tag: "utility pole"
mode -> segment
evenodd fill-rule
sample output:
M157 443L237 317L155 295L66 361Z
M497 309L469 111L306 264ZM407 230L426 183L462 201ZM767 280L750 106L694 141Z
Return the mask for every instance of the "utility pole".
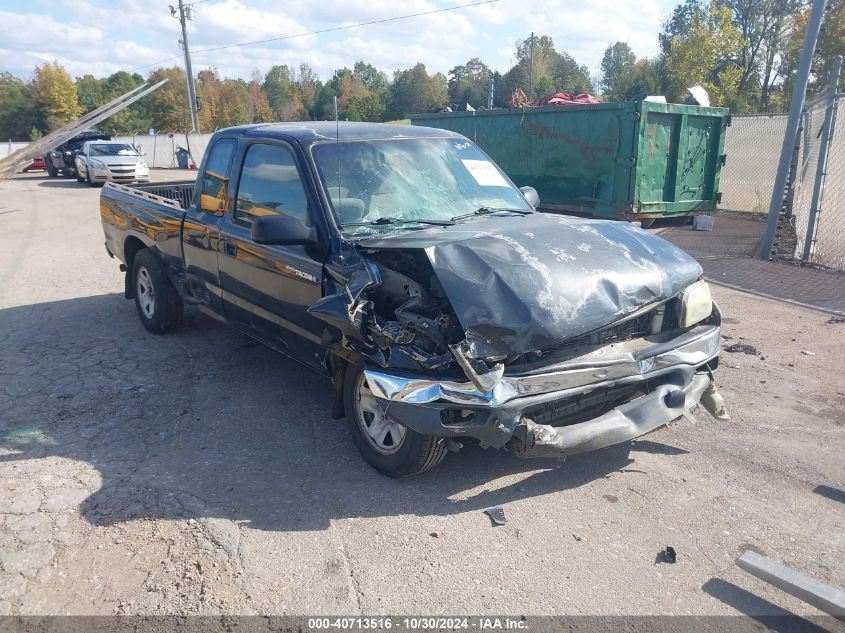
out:
M199 127L197 101L188 40L186 22L192 19L192 10L189 4L186 8L183 0L178 0L178 19L181 25L182 37L181 43L183 49L185 65L185 70L187 77L187 84L192 126L192 131L196 133L200 132ZM171 16L176 17L177 9L170 5Z
M530 46L529 69L529 91L528 98L530 102L533 98L533 70L534 48L534 33L532 32L530 36Z

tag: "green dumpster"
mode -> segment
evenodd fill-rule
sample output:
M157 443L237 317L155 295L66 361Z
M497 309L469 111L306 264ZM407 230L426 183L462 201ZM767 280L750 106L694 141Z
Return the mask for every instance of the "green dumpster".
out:
M714 211L720 200L719 177L724 160L724 134L730 119L727 109L646 102L621 102L615 103L410 115L412 124L455 131L473 140L497 162L517 186L532 186L537 190L544 210L616 219L639 220L649 224L656 218Z

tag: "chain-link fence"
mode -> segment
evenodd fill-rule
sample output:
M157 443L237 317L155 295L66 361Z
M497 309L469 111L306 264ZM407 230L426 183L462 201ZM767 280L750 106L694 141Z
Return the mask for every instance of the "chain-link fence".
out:
M722 194L721 208L731 210L765 213L768 209L777 169L777 158L780 152L787 121L787 114L734 116L726 132L725 149L727 160L720 177L720 190Z
M843 115L845 108L845 99L839 97L834 104L834 109L825 175L822 183L814 233L810 248L810 261L818 265L845 270L845 122Z
M831 268L845 269L845 122L842 115L845 105L841 96L838 101L824 95L806 104L801 120L798 142L794 150L788 186L784 194L784 203L775 244L775 252L780 258L793 259ZM721 174L722 208L763 214L768 211L787 120L787 114L735 116L726 134L725 147L727 162ZM827 152L826 170L820 174L819 161L823 151ZM828 109L830 126L829 140L825 148L825 122Z

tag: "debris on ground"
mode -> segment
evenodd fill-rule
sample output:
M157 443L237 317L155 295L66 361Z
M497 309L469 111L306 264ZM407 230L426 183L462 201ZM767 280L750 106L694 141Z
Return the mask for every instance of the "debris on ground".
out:
M667 545L664 550L659 553L658 558L660 562L668 563L673 564L677 562L677 555L673 547Z
M507 520L502 506L495 506L485 509L484 511L490 518L494 527L507 524Z
M727 346L723 348L725 352L734 353L742 353L750 355L758 355L759 353L757 349L751 345L743 343L735 343Z
M829 324L845 324L845 317L834 316L829 319L826 323Z
M582 541L582 537L576 534L574 534L572 535L575 540L579 542Z
M802 350L802 352L801 353L808 356L816 356L816 353L808 350Z

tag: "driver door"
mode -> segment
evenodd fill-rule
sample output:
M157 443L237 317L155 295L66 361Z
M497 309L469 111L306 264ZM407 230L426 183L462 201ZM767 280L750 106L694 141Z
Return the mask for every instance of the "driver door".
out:
M292 148L284 143L254 142L246 147L232 210L223 217L221 244L218 258L224 310L228 319L244 332L309 365L322 370L322 347L319 343L324 324L307 313L307 309L322 297L322 261L318 249L301 246L264 245L255 243L251 238L251 224L256 217L278 214L289 215L310 226L314 219L311 211L314 206L301 175L300 165Z

